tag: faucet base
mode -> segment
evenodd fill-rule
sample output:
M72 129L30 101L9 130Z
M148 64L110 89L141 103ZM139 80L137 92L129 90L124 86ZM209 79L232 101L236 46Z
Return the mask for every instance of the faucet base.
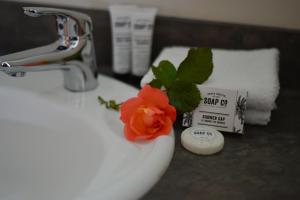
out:
M74 92L80 92L87 91L95 89L98 85L97 75L98 75L96 72L94 73L81 62L77 61L70 61L66 63L66 69L63 70L64 80L64 87L68 90Z

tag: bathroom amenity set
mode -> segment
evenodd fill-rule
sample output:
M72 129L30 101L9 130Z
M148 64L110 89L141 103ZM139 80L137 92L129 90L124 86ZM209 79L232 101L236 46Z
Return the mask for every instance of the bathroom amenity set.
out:
M271 111L276 108L275 101L279 93L278 65L279 53L277 49L241 50L232 50L212 49L213 71L209 79L197 86L201 93L201 100L198 107L190 113L184 113L183 118L183 126L187 127L192 126L182 133L181 138L182 145L188 150L197 154L206 155L216 153L222 149L224 144L224 139L222 135L219 131L238 133L242 134L244 130L244 123L252 124L265 125L270 121L271 115ZM144 76L141 81L142 88L158 76L153 74L154 70L149 70L152 38L156 9L152 8L140 8L136 6L128 5L115 5L109 7L112 25L113 53L113 71L118 74L126 74L130 73L136 76ZM177 70L189 52L190 47L165 47L154 62L153 66L159 66L161 61L166 60L173 64Z
M148 70L150 63L151 48L154 23L155 17L157 10L156 8L149 8L143 7L143 8L133 5L110 5L109 8L111 19L112 35L113 57L113 72L117 74L128 74L130 73L135 76L143 76Z
M275 109L276 105L275 101L279 93L278 63L279 57L279 50L272 48L270 49L248 50L230 50L212 49L213 55L214 70L210 78L199 87L200 91L202 92L201 87L218 88L220 89L243 90L248 92L247 104L245 114L245 123L263 125L267 125L271 118L271 111ZM153 64L154 66L158 65L161 60L168 60L173 63L176 68L187 54L189 47L165 47L162 51ZM153 79L153 74L150 69L147 74L142 78L141 83L142 87L144 85ZM198 112L201 105L201 102L200 105L194 112ZM199 119L194 116L193 120L197 120L196 125Z

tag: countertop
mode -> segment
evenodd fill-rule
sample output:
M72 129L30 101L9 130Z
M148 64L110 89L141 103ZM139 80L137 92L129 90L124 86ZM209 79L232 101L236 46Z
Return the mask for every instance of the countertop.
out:
M277 102L278 108L272 112L271 122L266 126L260 126L246 125L244 135L240 135L224 133L225 139L224 149L220 152L214 155L208 156L201 156L190 153L182 147L180 140L180 134L184 129L181 125L181 118L180 115L174 126L175 134L175 149L174 156L167 170L160 180L141 200L153 200L168 199L177 200L214 199L218 200L269 199L300 199L300 116L300 90L281 89ZM137 87L138 85L138 79L116 77L123 81Z
M152 53L154 59L163 47L172 45L187 46L205 46L218 48L241 49L250 49L275 47L280 50L280 79L282 88L277 101L278 109L273 112L271 122L266 126L246 126L244 135L225 134L225 147L220 153L210 156L198 156L188 152L180 145L180 134L183 129L180 124L180 118L175 124L175 130L176 140L174 156L166 172L158 183L141 200L151 200L170 199L174 200L215 199L219 200L268 199L274 200L279 199L300 199L300 100L299 65L300 31L290 30L200 21L157 16ZM33 19L24 17L21 6L41 6L22 2L0 1L0 16L4 19L0 23L1 32L0 43L0 55L47 44L56 38L56 31L50 18ZM88 10L78 9L92 16L94 24L95 45L99 66L111 66L111 38L109 14L107 10ZM139 80L126 77L116 77L127 83L137 86ZM100 67L100 72L112 76L110 67Z

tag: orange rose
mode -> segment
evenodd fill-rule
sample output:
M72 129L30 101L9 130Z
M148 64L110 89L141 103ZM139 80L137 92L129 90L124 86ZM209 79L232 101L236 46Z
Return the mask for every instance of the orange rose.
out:
M167 96L164 92L157 88L153 88L149 85L145 85L139 93L137 97L131 98L122 104L120 108L121 114L121 119L125 125L124 130L126 138L131 141L143 139L152 139L160 135L167 135L171 130L173 124L176 119L176 110L173 106L169 104L169 100Z

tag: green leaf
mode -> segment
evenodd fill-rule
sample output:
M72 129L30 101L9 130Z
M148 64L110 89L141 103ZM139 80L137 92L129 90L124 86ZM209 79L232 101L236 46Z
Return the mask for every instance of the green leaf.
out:
M176 69L172 63L166 60L164 60L160 62L158 67L153 67L152 65L152 71L156 78L156 79L160 80L163 85L167 88L169 88L175 80L176 78L176 73L177 75Z
M211 74L213 70L212 52L211 49L207 48L191 48L188 53L187 57L183 60L179 67L177 71L177 78L180 80L192 83L195 83L200 84L207 80Z
M199 104L201 100L201 96L200 92L195 84L192 83L179 80L176 80L172 85L167 91L167 94L170 100L170 102L174 107L175 105L176 110L182 113L189 112L193 111Z
M162 85L161 81L157 79L153 79L149 84L153 87L156 88L161 89Z

